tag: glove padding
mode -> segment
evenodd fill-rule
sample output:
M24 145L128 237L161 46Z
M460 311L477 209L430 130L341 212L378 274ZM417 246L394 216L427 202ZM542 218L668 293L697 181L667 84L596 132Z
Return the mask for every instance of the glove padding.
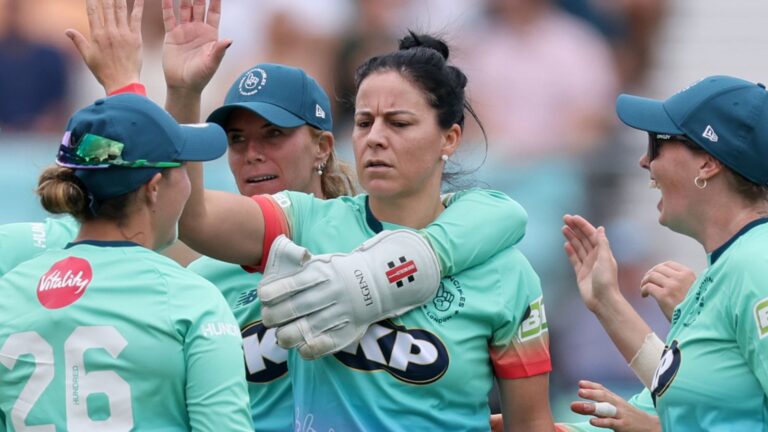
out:
M383 231L348 254L326 254L313 256L304 248L281 235L274 241L269 254L265 271L257 293L261 301L263 323L268 327L277 327L276 335L279 345L285 349L297 347L303 358L314 359L336 352L361 339L368 327L375 322L402 314L413 308L425 303L435 295L441 279L438 260L428 242L416 232L405 230Z

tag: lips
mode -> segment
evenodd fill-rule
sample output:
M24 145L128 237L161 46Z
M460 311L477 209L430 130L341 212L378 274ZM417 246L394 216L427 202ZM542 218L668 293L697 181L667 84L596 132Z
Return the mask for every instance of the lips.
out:
M277 178L277 176L275 175L265 175L261 176L254 176L246 178L245 182L250 184L254 184L272 180Z
M384 161L380 160L370 160L365 163L364 167L367 168L390 168L393 166L392 165Z

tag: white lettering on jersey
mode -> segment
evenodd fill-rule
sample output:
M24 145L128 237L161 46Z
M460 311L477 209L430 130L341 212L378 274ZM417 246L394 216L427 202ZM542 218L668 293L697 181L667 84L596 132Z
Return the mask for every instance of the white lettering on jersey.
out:
M46 239L45 225L41 223L31 223L32 239L35 246L40 248L45 249L47 244Z
M266 370L265 358L275 363L282 363L287 361L288 351L282 348L277 344L276 333L276 329L267 329L260 341L257 333L243 338L243 347L245 355L245 360L248 372L252 374Z
M213 323L205 323L200 327L204 337L210 338L216 336L227 335L239 337L241 336L238 326L232 324L221 322L217 322Z
M84 273L80 270L76 275L70 270L68 270L62 275L60 270L55 270L54 272L41 278L39 291L44 291L62 288L69 288L73 286L78 287L74 294L80 294L90 282L89 278L83 278Z

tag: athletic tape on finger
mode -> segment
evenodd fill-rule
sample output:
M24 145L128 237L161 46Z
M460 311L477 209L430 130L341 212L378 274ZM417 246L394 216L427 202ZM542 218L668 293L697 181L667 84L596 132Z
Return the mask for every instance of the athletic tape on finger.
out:
M595 406L594 415L604 417L615 417L617 413L616 407L612 404L608 402L598 402L594 404Z

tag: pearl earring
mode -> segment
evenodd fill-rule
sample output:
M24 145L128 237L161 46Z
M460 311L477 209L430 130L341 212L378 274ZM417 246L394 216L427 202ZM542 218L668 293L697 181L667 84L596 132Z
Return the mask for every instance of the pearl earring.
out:
M324 171L325 165L325 163L322 163L318 165L316 169L317 171L318 176L322 176Z
M449 157L447 156L449 155L444 154L442 156L441 154L441 159L443 162L447 162Z

